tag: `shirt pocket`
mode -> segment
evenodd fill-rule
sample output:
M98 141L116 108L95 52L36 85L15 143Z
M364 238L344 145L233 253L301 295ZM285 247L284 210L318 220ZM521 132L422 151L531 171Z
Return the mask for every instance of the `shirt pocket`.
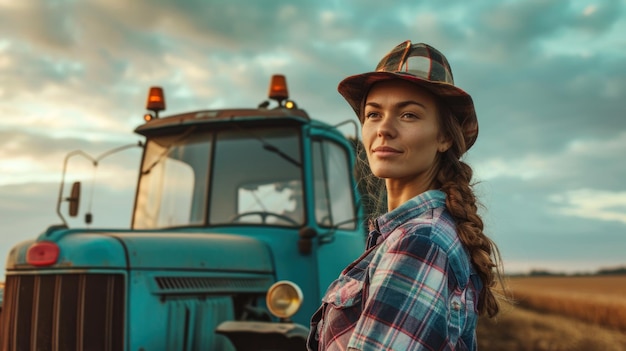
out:
M328 346L334 343L346 345L360 317L362 310L363 282L350 277L342 276L332 284L323 298L324 312L323 319L317 327L318 334L322 345Z
M363 281L358 280L347 276L342 276L331 284L322 300L325 303L329 304L334 308L341 309L350 308L361 304L363 292Z

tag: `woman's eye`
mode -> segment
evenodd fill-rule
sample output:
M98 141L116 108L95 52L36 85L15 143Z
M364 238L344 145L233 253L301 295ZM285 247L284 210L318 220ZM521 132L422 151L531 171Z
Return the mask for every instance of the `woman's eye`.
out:
M367 112L365 115L365 117L369 119L371 118L375 118L379 116L379 114L375 112Z
M415 119L419 118L418 115L417 115L413 113L407 112L402 114L402 118L409 119Z

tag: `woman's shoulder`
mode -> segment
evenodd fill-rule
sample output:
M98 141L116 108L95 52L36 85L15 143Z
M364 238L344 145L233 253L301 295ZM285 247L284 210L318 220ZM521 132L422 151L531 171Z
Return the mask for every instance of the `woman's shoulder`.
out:
M398 227L389 237L388 245L393 245L393 242L398 240L407 241L417 240L421 246L429 246L435 248L445 254L447 258L449 267L457 277L459 282L468 281L471 273L471 261L458 236L453 219L445 208L436 208L426 214L410 220Z
M455 242L459 241L455 226L454 221L445 208L440 207L424 213L420 216L411 219L396 228L395 232L389 236L394 236L398 239L409 236L417 236L426 237L435 244L439 246L446 252L455 246Z

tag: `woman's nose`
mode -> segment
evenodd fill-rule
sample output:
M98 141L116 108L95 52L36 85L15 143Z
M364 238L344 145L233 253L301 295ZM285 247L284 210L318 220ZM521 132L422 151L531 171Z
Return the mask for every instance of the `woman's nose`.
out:
M387 117L383 117L378 125L377 134L380 137L392 138L395 137L396 133L396 127L393 118Z

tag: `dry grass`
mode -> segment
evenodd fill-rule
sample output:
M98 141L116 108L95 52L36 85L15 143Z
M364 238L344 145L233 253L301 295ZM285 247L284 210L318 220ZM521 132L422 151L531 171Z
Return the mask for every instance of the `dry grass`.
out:
M543 290L548 289L552 291L571 292L611 296L617 298L626 299L626 275L608 275L604 276L540 276L518 277L510 278L507 282L510 288L515 289L536 289Z
M626 335L618 331L607 329L593 324L582 322L561 316L525 310L521 308L505 305L496 319L481 318L477 329L478 339L478 350L483 351L620 351L626 351Z
M602 326L626 332L626 276L616 276L564 277L522 277L509 280L509 286L513 296L519 306L541 312L557 314Z
M481 318L477 329L479 350L484 351L601 351L626 351L626 276L616 276L554 277L526 277L512 278L508 283L510 291L516 300L516 305L504 304L500 313L496 319Z

